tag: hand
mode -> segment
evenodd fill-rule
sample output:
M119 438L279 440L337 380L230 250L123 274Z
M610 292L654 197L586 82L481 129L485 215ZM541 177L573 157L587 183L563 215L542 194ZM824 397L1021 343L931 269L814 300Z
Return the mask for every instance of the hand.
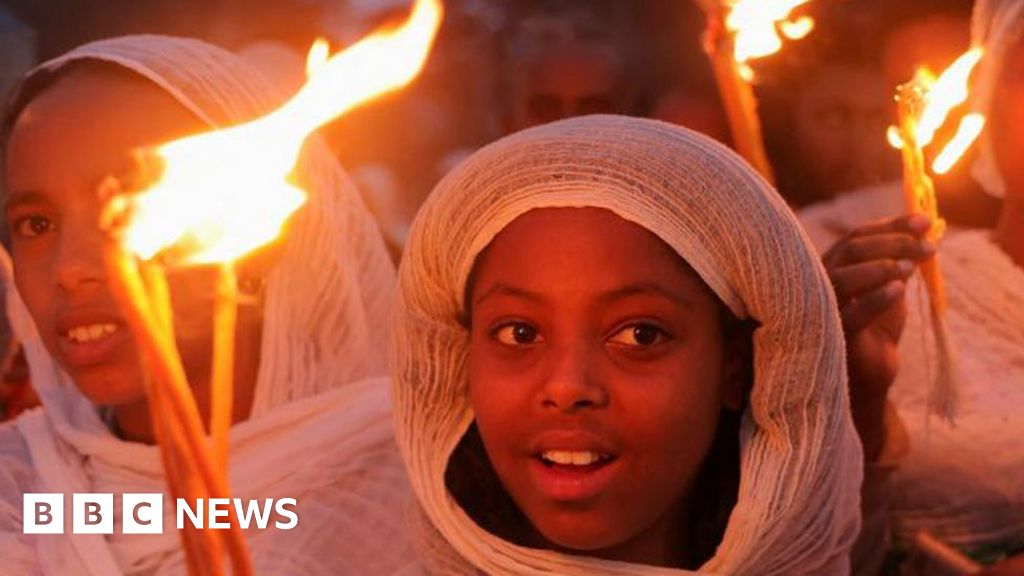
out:
M1004 560L986 568L980 572L974 573L978 576L1024 576L1024 554L1020 554Z
M906 320L905 288L907 279L913 274L917 264L935 253L936 246L923 238L933 223L924 215L903 216L864 226L849 233L824 254L823 260L836 294L846 336L851 402L854 421L864 446L865 457L870 460L876 459L884 445L884 415L888 391L899 369L898 343Z

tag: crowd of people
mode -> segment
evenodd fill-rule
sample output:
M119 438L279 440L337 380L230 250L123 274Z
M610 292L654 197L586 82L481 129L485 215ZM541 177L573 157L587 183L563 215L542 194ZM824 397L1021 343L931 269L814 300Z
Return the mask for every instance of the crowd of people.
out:
M702 43L705 16L696 3L670 1L452 0L421 79L321 129L302 152L294 176L309 196L271 252L240 262L230 469L232 494L247 498L298 496L298 529L246 531L257 574L891 574L1024 575L1024 198L1024 0L815 0L797 8L816 22L812 33L751 66L774 185L738 156ZM98 182L120 175L130 151L265 115L303 83L305 50L317 36L340 48L406 14L407 0L174 3L8 3L0 6L0 90L8 95L2 116L4 328L0 439L0 549L6 574L181 574L188 564L171 516L163 534L23 534L25 493L167 493L145 382L148 375L106 275ZM942 219L905 213L900 153L885 138L896 119L895 89L923 65L941 71L972 45L985 49L965 106L988 118L979 143L936 185ZM170 274L176 341L200 414L210 415L213 276L198 266ZM939 258L949 343L940 341L919 266ZM953 382L958 409L939 418L933 403L937 373Z

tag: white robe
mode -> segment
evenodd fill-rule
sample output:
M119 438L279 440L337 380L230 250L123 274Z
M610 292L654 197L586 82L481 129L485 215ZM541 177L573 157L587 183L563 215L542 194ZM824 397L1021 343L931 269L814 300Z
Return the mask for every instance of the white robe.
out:
M900 346L901 368L890 394L909 436L910 449L889 480L891 518L897 542L909 540L918 529L928 529L949 543L971 549L1024 536L1024 324L1024 272L992 240L988 231L970 231L950 235L943 243L940 255L948 296L948 325L958 353L962 376L962 405L954 426L926 416L935 348L929 328L927 305L918 282L910 284L908 321Z

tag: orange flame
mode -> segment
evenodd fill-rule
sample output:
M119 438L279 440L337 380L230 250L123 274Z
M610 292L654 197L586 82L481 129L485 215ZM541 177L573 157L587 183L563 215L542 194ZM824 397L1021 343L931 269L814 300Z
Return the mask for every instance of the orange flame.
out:
M318 38L311 47L307 56L306 65L306 73L307 77L312 77L327 61L329 57L329 42L323 38Z
M923 68L918 70L912 85L921 96L922 103L913 135L914 145L922 149L932 143L938 130L945 124L952 110L965 103L969 95L969 81L971 74L983 56L983 48L975 47L963 54L937 78L929 71ZM977 112L962 117L956 133L935 158L932 167L936 174L945 174L950 170L980 135L985 125L985 117ZM890 144L898 150L907 144L896 127L890 127L888 137Z
M781 49L783 44L782 36L795 40L802 38L813 30L814 22L812 18L805 16L792 21L790 15L793 10L812 0L739 0L732 4L725 21L726 28L734 34L736 64L742 65L751 60L771 55Z
M983 53L982 48L974 48L962 55L947 68L930 86L926 86L927 92L925 108L920 117L918 132L918 142L921 147L926 146L931 143L937 130L943 125L951 110L965 102L968 97L968 81L971 73L980 60Z
M194 264L231 261L277 237L285 220L306 201L305 192L287 181L306 138L314 129L379 95L406 86L422 69L444 12L440 0L418 0L408 20L397 30L375 33L328 59L326 41L314 43L307 61L308 80L298 93L280 108L249 123L171 141L152 151L163 168L159 180L140 194L116 199L131 215L122 239L126 248L145 260L172 246L184 252L179 263Z
M979 136L984 128L986 121L985 117L978 113L967 114L961 121L956 134L935 159L932 166L935 173L940 174L946 174L956 163Z

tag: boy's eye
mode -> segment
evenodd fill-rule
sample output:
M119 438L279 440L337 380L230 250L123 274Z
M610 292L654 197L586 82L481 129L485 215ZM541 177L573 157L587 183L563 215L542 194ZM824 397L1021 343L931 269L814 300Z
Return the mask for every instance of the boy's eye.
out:
M624 327L612 336L608 341L612 343L636 347L648 347L662 342L667 336L666 332L660 328L652 324L646 323L639 323Z
M53 224L51 220L45 217L37 215L33 215L18 219L15 223L14 228L15 233L26 238L33 238L45 234L53 230Z
M525 323L517 322L501 326L494 331L494 336L500 343L513 346L539 343L543 341L535 327Z

